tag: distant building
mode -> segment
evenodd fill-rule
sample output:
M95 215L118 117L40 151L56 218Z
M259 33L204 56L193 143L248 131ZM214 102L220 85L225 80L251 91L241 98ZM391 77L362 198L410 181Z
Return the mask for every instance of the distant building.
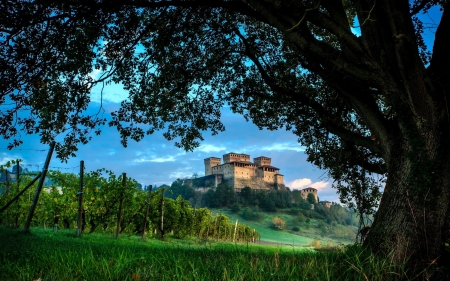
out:
M318 202L318 193L317 189L310 187L306 188L305 188L301 190L301 195L304 200L306 200L308 196L308 194L313 194L315 198L315 202Z
M279 173L280 169L271 165L271 158L263 156L253 158L253 162L250 161L250 155L231 152L223 155L223 163L221 158L213 157L206 158L204 161L205 167L205 176L192 180L192 184L197 188L204 191L212 187L217 187L217 185L223 182L234 188L236 192L240 192L241 189L247 186L253 189L271 190L272 189L286 189L284 182L284 176Z
M332 202L328 201L321 201L318 203L324 205L329 208L330 208L332 204Z

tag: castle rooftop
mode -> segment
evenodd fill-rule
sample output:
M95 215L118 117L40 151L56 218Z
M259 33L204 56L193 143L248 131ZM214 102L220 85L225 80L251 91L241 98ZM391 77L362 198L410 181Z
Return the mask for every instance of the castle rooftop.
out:
M258 166L261 167L270 168L280 170L278 169L280 168L269 165L260 165L262 166Z

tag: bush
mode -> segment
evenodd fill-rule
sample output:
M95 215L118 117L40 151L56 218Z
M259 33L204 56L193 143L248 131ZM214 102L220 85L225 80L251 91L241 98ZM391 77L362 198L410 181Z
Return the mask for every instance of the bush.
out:
M318 249L322 248L322 244L321 244L320 240L314 239L313 241L308 244L308 246L313 247L313 248Z
M281 218L279 217L275 217L272 221L273 227L279 230L280 230L284 229L285 225L285 221Z
M234 213L238 213L241 209L239 204L238 203L234 203L230 208L230 210Z
M295 226L292 228L292 230L297 232L301 229L299 227Z
M244 219L248 220L252 220L257 221L261 220L263 216L263 214L259 212L252 211L250 208L246 207L247 208L244 208L241 215Z
M307 219L303 213L300 213L298 216L298 220L301 222L306 222Z

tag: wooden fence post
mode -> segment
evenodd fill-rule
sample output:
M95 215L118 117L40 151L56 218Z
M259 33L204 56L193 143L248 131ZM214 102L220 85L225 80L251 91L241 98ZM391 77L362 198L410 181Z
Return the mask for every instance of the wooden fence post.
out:
M233 241L234 243L236 238L236 233L238 222L238 218L236 221L234 234Z
M38 201L40 193L44 184L45 179L47 171L48 171L48 166L49 166L53 151L55 146L55 142L50 143L50 147L44 166L35 194L33 201L31 205L30 211L26 222L24 231L28 234L31 224L32 218L34 214Z
M161 239L164 240L164 193L165 191L164 186L161 191L162 192L161 195L161 216L160 227Z
M149 209L151 200L152 184L151 186L150 184L148 194L148 198L146 202L146 208L143 225L143 230L142 237L145 241L146 237L146 233L147 223L149 213Z
M17 159L16 168L16 174L17 190L15 191L19 192L20 188L20 175L19 171L20 167L19 163L19 159Z
M39 172L39 173L25 188L21 191L12 199L3 207L0 209L0 213L1 213L5 210L14 202L30 187L41 177L41 172Z
M78 216L77 233L76 237L81 237L82 235L83 212L83 197L84 177L84 162L82 159L80 162L80 176L79 181L80 179L79 186L79 192L77 193L78 197Z
M10 190L9 189L10 185L9 178L9 173L8 169L5 169L5 194L8 194Z
M123 208L124 193L123 189L120 195L120 199L118 216L117 220L116 237L117 238L119 237L120 231L121 220ZM126 173L123 173L122 185L124 189L126 185Z
M217 212L216 214L214 222L214 225L212 239L216 238L215 237L216 230L217 220Z

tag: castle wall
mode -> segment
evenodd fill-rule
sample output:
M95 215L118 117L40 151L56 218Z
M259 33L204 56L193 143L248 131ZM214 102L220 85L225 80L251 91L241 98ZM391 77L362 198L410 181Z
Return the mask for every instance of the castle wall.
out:
M261 157L254 158L254 161L253 161L257 166L270 165L271 165L271 158L261 156Z
M219 174L214 174L216 175L210 175L202 177L199 177L190 181L192 182L192 186L195 188L205 187L206 188L217 187L223 180L223 175Z
M226 180L225 179L225 183L234 188L235 192L240 192L242 188L246 187L247 186L255 190L264 190L268 191L275 188L274 184L268 183L263 180L260 178L255 177L253 178L248 179L240 178L234 178Z
M213 168L221 164L221 159L219 158L213 157L209 157L211 158L207 158L204 160L205 168L205 176L207 176L213 174Z
M224 163L237 162L250 162L250 156L245 154L229 153L224 155L223 156Z
M234 188L238 192L247 185L253 189L262 189L266 190L275 189L286 189L284 182L284 176L280 174L278 168L271 166L271 158L262 156L260 157L254 158L254 163L250 163L250 156L245 154L230 153L223 155L223 165L220 158L212 157L205 159L205 176L216 175L222 177L220 181L223 181ZM219 183L215 180L214 188ZM197 185L198 186L205 186L205 184Z
M284 184L284 176L280 174L275 174L275 183L280 184Z
M234 166L234 176L237 180L237 178L244 179L252 179L256 177L256 167L252 165L253 166L246 166L242 167L238 166Z
M312 193L314 195L316 202L318 202L318 198L317 189L309 187L310 188L306 188L301 190L301 194L302 198L306 200L308 195L308 194Z

